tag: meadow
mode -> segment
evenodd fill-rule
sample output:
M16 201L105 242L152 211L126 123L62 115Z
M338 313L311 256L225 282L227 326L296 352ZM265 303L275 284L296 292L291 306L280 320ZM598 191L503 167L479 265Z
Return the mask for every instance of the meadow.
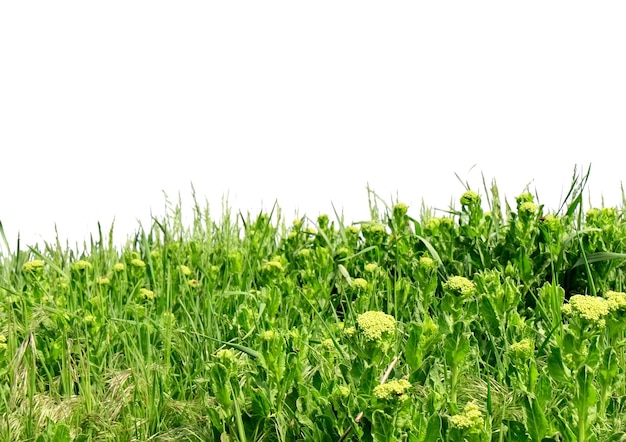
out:
M184 223L180 203L138 230L122 247L115 244L112 230L94 234L80 249L57 242L33 245L9 244L0 229L0 353L0 441L10 441L626 441L626 299L625 288L626 226L623 207L587 207L583 196L588 175L575 175L559 210L546 212L536 196L525 191L507 202L494 183L477 191L465 188L448 211L408 207L400 201L386 202L369 189L371 219L349 223L336 213L286 222L279 208L252 215L223 210L219 222L214 221L207 206L194 202L192 222Z

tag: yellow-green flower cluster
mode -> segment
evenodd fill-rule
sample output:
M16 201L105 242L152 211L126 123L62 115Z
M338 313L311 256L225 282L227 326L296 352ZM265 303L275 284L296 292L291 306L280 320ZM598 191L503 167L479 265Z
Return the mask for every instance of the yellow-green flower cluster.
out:
M403 217L407 214L408 210L408 205L402 202L398 202L395 206L394 204L392 211L393 211L393 216L396 218L401 218Z
M607 291L604 296L608 303L610 311L626 310L626 293L622 292L611 291Z
M188 281L188 285L192 288L198 288L202 285L200 281L196 279L192 279Z
M444 217L440 218L434 217L430 217L424 224L424 229L429 233L433 234L440 228L444 230L449 230L453 228L454 224L454 220L450 218Z
M617 210L614 208L608 208L604 207L599 209L597 208L592 208L587 211L586 216L586 224L601 227L607 227L612 224L617 220Z
M44 265L44 261L42 260L33 260L25 263L24 262L23 268L22 266L23 271L33 273L40 273L43 269Z
M576 316L602 327L604 327L606 323L604 318L610 313L610 303L605 299L600 297L584 295L573 295L570 299L568 304L564 304L562 307L562 313L569 316Z
M122 272L125 270L125 266L123 263L119 262L113 265L113 270L118 273L121 272Z
M216 352L216 358L221 361L221 362L226 364L236 362L236 359L234 351L230 349L221 349Z
M450 418L450 422L452 426L458 429L463 430L474 429L482 427L484 424L484 420L480 411L479 407L474 403L468 403L464 408L463 412L459 414L455 415Z
M296 252L296 257L303 260L306 260L310 258L312 253L312 250L308 248L304 248L299 250Z
M366 239L370 239L378 242L385 238L386 230L385 226L379 223L375 222L369 222L361 224L361 230L363 235Z
M530 339L522 339L522 340L511 345L509 350L512 355L516 358L522 360L527 360L531 359L534 354L534 342Z
M360 330L368 341L380 341L382 337L383 333L393 334L395 331L396 321L394 317L383 312L377 311L369 311L357 316L357 323Z
M271 341L277 338L278 337L277 333L273 330L265 330L267 331L263 331L260 335L261 339L265 341Z
M367 263L364 267L365 272L370 273L374 273L378 268L378 264L371 262L372 263Z
M349 397L350 393L350 389L348 386L344 385L339 385L333 389L333 395L336 397L345 398Z
M88 270L92 268L92 264L89 262L85 260L80 260L72 264L72 269L76 270L77 271L81 271Z
M472 295L475 293L476 289L475 283L466 278L462 276L452 276L443 284L444 288L448 290L459 294L463 297L467 297Z
M335 348L333 340L330 338L326 338L328 339L324 339L321 343L322 347L325 351L331 351L335 350Z
M176 317L175 316L172 312L167 311L162 314L161 318L162 322L164 325L169 327L175 325L176 321Z
M427 256L421 256L419 260L419 267L425 270L428 271L435 269L437 267L437 263L431 258Z
M139 291L139 293L140 297L144 299L151 300L155 299L156 296L154 292L153 291L146 288L141 288Z
M528 202L524 202L520 205L519 210L520 216L525 217L530 217L535 214L536 214L537 210L537 206L532 202L530 201L526 201Z
M357 290L365 291L368 287L368 281L362 278L353 278L351 282L351 287Z
M277 258L274 259L267 262L263 265L263 271L274 274L282 273L284 270L284 268L282 264Z
M146 265L144 261L138 258L135 258L130 261L130 264L133 268L138 269L145 269L146 267Z
M543 217L543 222L547 227L550 231L558 231L561 226L561 222L560 218L553 214L548 214Z
M7 348L7 342L6 344L7 339L5 335L4 334L0 334L0 350L6 350Z
M518 207L527 202L534 202L534 198L532 194L528 192L525 192L516 197L516 202Z
M344 335L348 336L346 337L351 337L355 335L356 332L356 328L351 326L352 327L344 328L343 331Z
M110 284L110 279L105 275L103 275L96 279L96 283L99 285L106 285Z
M386 383L378 385L374 388L373 393L377 399L386 400L398 399L402 401L408 399L408 398L405 394L407 390L411 387L411 383L404 379L399 380L392 380Z
M184 265L180 265L180 268L179 266L181 273L185 276L190 276L192 272L190 268L188 266Z
M464 206L468 206L481 203L480 202L480 196L475 191L469 190L468 190L461 196L460 201L461 205Z
M350 235L354 236L358 236L360 230L357 226L353 225L351 225L346 228L346 232Z

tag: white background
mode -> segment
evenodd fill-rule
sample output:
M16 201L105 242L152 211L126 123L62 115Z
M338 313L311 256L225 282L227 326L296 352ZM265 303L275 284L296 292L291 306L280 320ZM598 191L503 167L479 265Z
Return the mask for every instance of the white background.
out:
M556 209L577 165L591 168L588 194L594 204L621 205L621 181L626 175L626 7L623 2L534 1L520 2L420 2L318 1L136 2L127 0L102 2L68 1L3 2L0 6L0 219L13 248L19 231L23 243L54 239L55 222L62 240L81 241L101 224L106 230L115 218L117 239L122 241L152 214L164 214L164 194L189 206L192 182L200 200L207 199L213 215L219 216L225 195L234 209L254 212L278 202L286 217L332 213L332 202L348 221L357 221L368 216L366 184L387 200L397 197L410 205L410 214L418 216L421 205L445 209L465 191L455 173L483 195L482 178L495 181L510 201L528 185L546 206Z

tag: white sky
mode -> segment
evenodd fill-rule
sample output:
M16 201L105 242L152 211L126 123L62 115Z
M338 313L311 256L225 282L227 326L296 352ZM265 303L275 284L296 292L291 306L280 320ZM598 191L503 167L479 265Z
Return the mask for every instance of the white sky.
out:
M200 199L208 199L213 214L221 213L221 198L228 194L231 206L248 212L271 207L276 199L286 215L332 213L331 201L352 222L368 215L366 183L387 200L398 195L417 217L422 200L427 206L445 208L464 191L455 172L483 195L481 173L511 200L529 184L547 206L555 208L569 185L575 165L592 165L588 191L595 204L621 205L620 185L626 162L626 3L621 1L429 2L313 1L142 2L126 0L101 2L69 1L1 2L0 7L0 220L13 246L19 232L25 243L53 239L55 222L62 239L79 242L101 222L107 230L115 217L117 239L122 241L153 213L163 215L165 194L189 202L192 182Z

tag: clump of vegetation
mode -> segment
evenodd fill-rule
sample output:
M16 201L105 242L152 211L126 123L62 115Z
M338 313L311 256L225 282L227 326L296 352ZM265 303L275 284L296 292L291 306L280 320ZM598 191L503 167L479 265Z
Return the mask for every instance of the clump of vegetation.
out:
M287 223L277 208L269 213L232 216L227 209L219 222L212 220L207 209L195 204L193 223L183 225L180 205L139 231L120 248L101 232L80 250L46 243L12 251L0 227L0 355L0 439L10 441L162 440L471 441L570 441L621 440L626 438L626 323L626 225L623 208L584 208L582 195L587 176L574 175L568 195L559 210L548 212L528 191L518 195L513 206L501 201L496 185L481 192L467 188L458 199L460 208L440 213L424 209L416 216L402 201L387 205L370 190L371 220L351 224L323 215Z

